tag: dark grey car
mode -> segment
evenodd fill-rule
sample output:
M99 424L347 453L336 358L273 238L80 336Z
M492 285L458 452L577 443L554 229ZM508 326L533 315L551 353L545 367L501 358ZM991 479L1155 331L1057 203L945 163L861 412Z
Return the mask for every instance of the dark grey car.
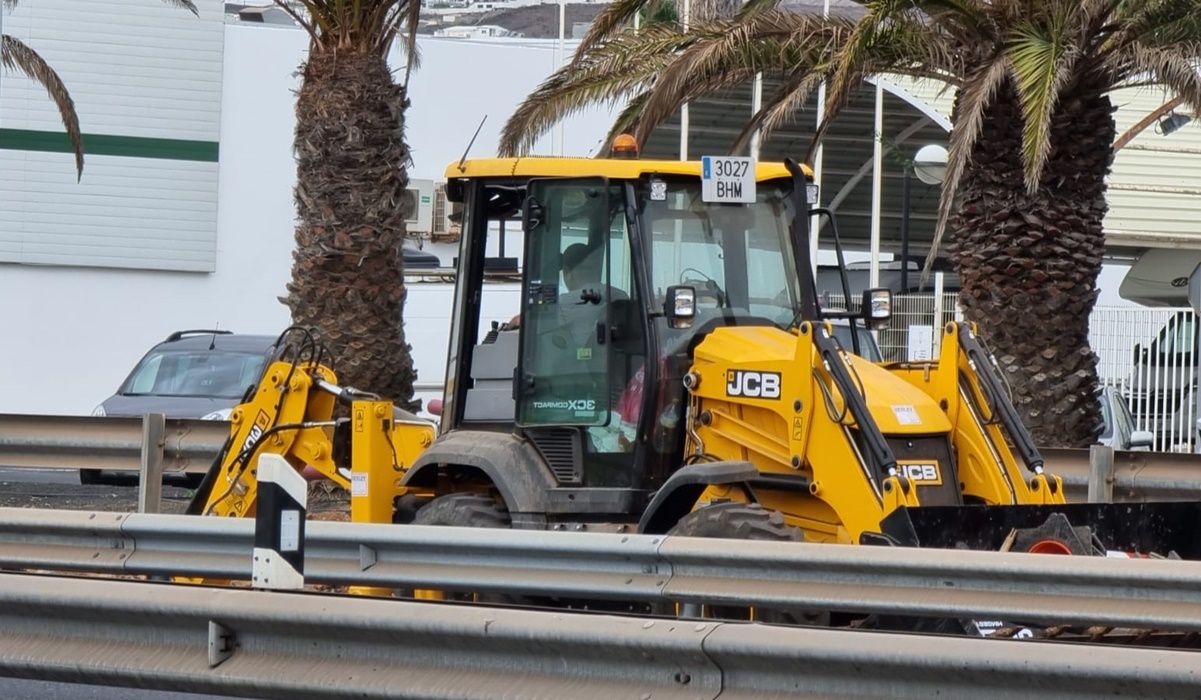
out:
M150 350L138 363L116 392L93 410L93 416L140 416L147 413L161 413L170 418L225 420L241 401L248 388L257 381L274 350L277 336L234 334L228 331L188 330L173 333ZM97 483L102 479L99 471L81 471L81 482Z

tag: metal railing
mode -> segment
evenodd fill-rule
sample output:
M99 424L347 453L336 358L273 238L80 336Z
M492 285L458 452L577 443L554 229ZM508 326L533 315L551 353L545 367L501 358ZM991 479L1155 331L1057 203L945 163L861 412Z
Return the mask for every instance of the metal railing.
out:
M1090 450L1054 448L1041 448L1047 470L1063 478L1067 500L1072 503L1089 501L1123 503L1132 502L1201 501L1201 454L1159 453L1136 451L1114 451L1104 446L1095 446ZM1100 499L1087 498L1090 490L1104 494Z
M948 697L1009 698L1019 685L1023 697L1196 697L1197 655L1188 651L1063 645L1048 653L1046 645L1011 640L942 637L706 621L686 621L297 594L0 574L0 676L293 700L360 698L630 698L798 697L919 698L938 692Z
M1043 556L1030 554L707 539L666 536L509 530L324 522L308 522L305 535L304 574L307 583L403 589L419 588L575 599L757 606L797 610L832 610L893 615L1022 620L1030 623L1095 625L1201 632L1201 562ZM255 526L250 520L158 515L95 513L0 508L0 569L31 571L67 571L122 575L169 576L250 580Z
M21 468L88 469L135 471L161 463L162 472L205 472L228 435L229 422L167 419L158 439L153 418L112 418L0 414L0 466ZM1130 502L1176 500L1201 500L1201 455L1141 452L1114 452L1111 470L1102 477L1110 482L1113 502ZM1090 469L1089 450L1042 449L1048 471L1062 475L1070 502L1083 502L1088 492ZM143 496L143 512L155 512L153 493Z
M125 471L139 471L144 454L159 460L165 473L204 473L230 434L230 424L226 421L166 419L160 436L145 428L150 417L107 417L0 414L0 466L23 468L82 469Z
M1195 315L1189 308L1120 308L1098 307L1090 318L1090 342L1099 359L1098 373L1102 383L1118 388L1124 395L1137 428L1155 434L1153 450L1192 452L1196 445L1197 325Z

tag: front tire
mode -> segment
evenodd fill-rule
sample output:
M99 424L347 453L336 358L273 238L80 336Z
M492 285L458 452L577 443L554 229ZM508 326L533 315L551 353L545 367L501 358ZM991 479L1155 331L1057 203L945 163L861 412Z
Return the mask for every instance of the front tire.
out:
M786 542L801 542L805 539L802 530L787 524L782 513L764 508L757 504L730 502L706 506L693 511L681 518L667 534L673 536ZM735 620L753 620L773 624L829 626L829 614L791 609L747 608L732 606L704 606L706 617Z
M455 493L434 498L418 509L412 521L414 525L507 529L511 528L511 517L506 507L491 495L479 493ZM520 601L514 597L501 594L484 594L465 592L447 592L443 594L446 600L509 604Z
M787 524L781 512L764 509L758 504L732 502L710 505L693 511L681 518L667 534L689 537L738 539L770 541L804 541L803 532L798 528Z

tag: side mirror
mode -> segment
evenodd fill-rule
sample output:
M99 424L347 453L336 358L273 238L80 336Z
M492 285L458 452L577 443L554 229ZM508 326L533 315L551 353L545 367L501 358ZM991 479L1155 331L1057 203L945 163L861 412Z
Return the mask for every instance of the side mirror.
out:
M690 328L693 324L696 314L696 290L693 286L681 285L667 287L664 312L671 328Z
M872 288L864 290L862 299L861 312L865 321L869 328L877 330L884 328L891 317L891 290L884 288Z
M1154 440L1154 435L1152 432L1143 430L1136 430L1131 433L1129 444L1130 450L1139 449L1149 449L1153 446Z

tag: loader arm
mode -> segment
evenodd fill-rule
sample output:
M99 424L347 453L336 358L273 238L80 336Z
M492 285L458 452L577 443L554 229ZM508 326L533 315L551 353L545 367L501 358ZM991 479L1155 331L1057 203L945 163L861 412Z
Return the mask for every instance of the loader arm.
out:
M1044 473L1042 459L1029 433L1019 420L1003 381L991 357L968 324L948 323L942 330L940 361L928 363L900 363L888 366L890 371L920 388L941 406L954 427L951 437L965 502L992 505L1027 505L1064 503L1061 478Z
M299 472L307 467L352 493L351 519L362 522L392 522L393 500L409 491L398 484L407 468L434 438L434 425L410 416L397 416L392 403L337 386L335 372L321 364L277 361L267 366L252 397L231 412L231 439L198 490L188 510L190 514L242 517L254 516L258 497L257 460L264 453L279 454ZM334 408L340 402L349 406L350 418L334 418Z

